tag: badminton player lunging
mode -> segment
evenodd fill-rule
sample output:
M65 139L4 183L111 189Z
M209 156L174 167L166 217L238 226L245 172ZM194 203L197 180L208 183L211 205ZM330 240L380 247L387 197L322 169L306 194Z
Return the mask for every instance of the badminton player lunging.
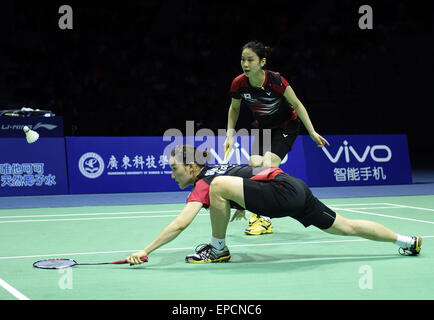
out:
M227 136L224 145L226 151L232 150L235 141L234 136L235 128L239 115L242 100L251 111L255 120L253 127L260 130L257 150L252 150L248 165L257 166L278 167L285 156L292 148L300 129L300 120L317 146L322 148L325 144L329 145L328 141L321 136L315 131L305 107L298 98L286 79L278 73L264 69L271 49L258 41L252 41L245 44L242 49L241 62L243 73L234 79L230 88L231 102L228 113ZM273 233L273 226L270 218L258 212L258 214L253 213L249 219L249 226L244 232L249 235L257 235ZM264 148L263 143L263 129L271 129L271 146Z
M192 146L185 145L176 147L172 152L169 162L172 172L172 177L182 189L190 185L194 185L183 210L145 249L130 255L126 260L131 264L142 264L141 258L147 256L155 250L173 240L184 230L189 226L202 207L209 208L212 228L212 234L210 243L196 247L196 253L186 256L187 263L227 262L231 256L225 241L227 228L230 218L230 208L245 209L255 212L261 212L275 218L290 217L300 222L306 227L312 225L329 234L347 236L356 236L376 241L389 242L399 245L399 253L406 255L418 255L421 249L422 238L397 234L379 223L363 220L351 220L343 217L336 213L316 198L306 184L301 180L284 173L281 169L274 167L260 167L229 165L204 165L208 156L207 151L199 151ZM231 221L243 218L244 211L236 211L232 217Z

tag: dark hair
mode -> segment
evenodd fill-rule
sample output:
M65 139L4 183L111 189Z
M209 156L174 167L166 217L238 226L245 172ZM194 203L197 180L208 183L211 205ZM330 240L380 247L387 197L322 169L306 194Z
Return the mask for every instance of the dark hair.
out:
M193 162L200 167L203 167L208 160L209 160L210 156L209 152L207 150L201 151L193 146L189 145L178 145L173 149L171 153L171 157L175 157L175 160L179 163L186 165Z
M255 40L254 41L250 41L245 44L242 48L242 50L246 49L250 49L257 54L260 60L262 60L264 58L268 58L272 52L273 50L271 47L267 46L265 46L262 42Z

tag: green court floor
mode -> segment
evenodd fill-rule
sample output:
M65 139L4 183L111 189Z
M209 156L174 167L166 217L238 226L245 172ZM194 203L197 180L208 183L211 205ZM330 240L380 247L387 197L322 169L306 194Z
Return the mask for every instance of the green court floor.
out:
M175 240L151 254L148 263L138 266L118 265L78 266L63 270L42 270L31 267L34 261L46 258L72 258L80 262L106 262L125 258L131 253L143 248L178 214L184 204L51 208L0 210L0 299L85 299L185 299L189 300L218 299L231 300L274 299L434 299L434 196L420 196L352 198L323 200L326 204L345 217L376 221L399 233L423 236L422 253L417 257L406 257L399 255L396 245L355 238L329 235L313 227L306 228L291 218L273 219L275 234L260 236L248 236L243 233L246 221L230 222L227 241L232 257L230 263L214 264L188 264L184 262L185 255L192 253L196 245L210 242L210 214L204 209L188 228Z

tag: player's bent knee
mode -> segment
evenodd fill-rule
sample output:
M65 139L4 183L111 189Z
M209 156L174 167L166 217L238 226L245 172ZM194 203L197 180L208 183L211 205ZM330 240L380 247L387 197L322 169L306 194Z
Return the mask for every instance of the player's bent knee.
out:
M213 196L218 196L222 194L223 193L224 185L223 180L222 182L221 177L217 177L211 182L209 192L210 197Z
M239 177L220 176L215 178L211 183L209 192L210 200L219 201L223 201L230 200L234 201L244 207L244 198L243 179Z
M210 206L213 207L217 209L222 209L227 205L224 203L228 201L223 197L223 195L221 183L218 182L218 180L215 184L214 181L213 182L210 186L209 193Z
M264 156L263 164L262 164L263 166L272 167L279 167L281 163L281 158L275 154L271 152L267 152Z
M249 160L249 165L252 166L256 167L263 166L263 159L265 159L261 156L251 156Z
M230 182L232 177L223 176L219 176L221 177L217 177L211 182L210 189L210 197L215 196L227 198L228 194L232 193L231 192L231 188L234 184Z

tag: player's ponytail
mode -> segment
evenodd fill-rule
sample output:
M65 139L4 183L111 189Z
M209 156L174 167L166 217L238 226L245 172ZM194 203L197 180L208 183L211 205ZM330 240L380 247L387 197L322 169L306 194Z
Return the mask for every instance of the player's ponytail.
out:
M255 40L246 43L242 48L242 50L246 49L250 49L257 54L260 60L264 58L268 59L274 50L274 49L269 46L265 46L262 42Z
M267 59L274 51L274 48L273 48L269 46L264 46L264 55Z
M207 161L209 161L211 154L206 150L202 150L204 151L199 150L193 146L189 145L179 145L171 152L171 156L174 157L177 162L186 165L193 162L200 167L203 167Z

